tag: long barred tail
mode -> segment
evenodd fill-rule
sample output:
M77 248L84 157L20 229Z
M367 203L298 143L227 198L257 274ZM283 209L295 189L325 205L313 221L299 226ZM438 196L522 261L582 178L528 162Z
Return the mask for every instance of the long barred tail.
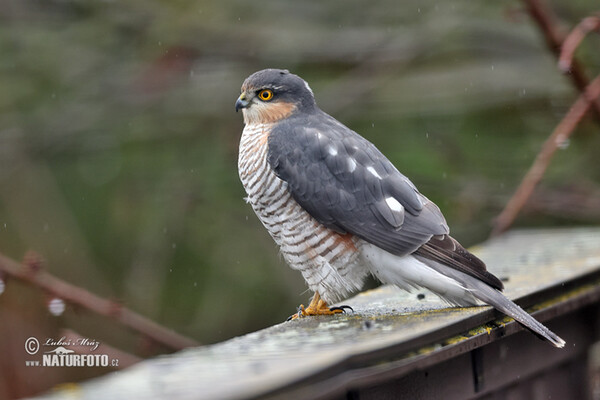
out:
M551 331L516 304L507 298L499 291L493 288L481 281L473 277L434 261L421 257L415 257L426 265L440 273L457 281L470 292L473 296L486 303L494 307L503 313L511 317L535 334L541 337L549 342L557 348L563 348L567 342Z

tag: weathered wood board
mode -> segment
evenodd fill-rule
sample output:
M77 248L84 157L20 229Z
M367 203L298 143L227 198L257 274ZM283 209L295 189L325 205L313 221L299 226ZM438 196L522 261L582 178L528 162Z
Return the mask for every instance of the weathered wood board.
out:
M398 377L512 335L522 330L518 325L488 307L452 308L424 289L408 293L392 287L384 286L360 294L344 302L355 311L332 317L307 318L284 323L218 344L190 349L171 355L148 360L128 369L48 394L43 399L241 399L265 396L286 398L335 397L366 383L373 385L389 377ZM579 228L575 229L514 231L470 250L485 260L492 272L505 280L506 294L524 307L530 307L541 320L550 320L600 300L600 228ZM548 358L558 360L573 352L581 339L569 333L569 326L550 326L567 341L566 349L558 350L534 338L534 342L547 347ZM528 342L530 333L518 333Z

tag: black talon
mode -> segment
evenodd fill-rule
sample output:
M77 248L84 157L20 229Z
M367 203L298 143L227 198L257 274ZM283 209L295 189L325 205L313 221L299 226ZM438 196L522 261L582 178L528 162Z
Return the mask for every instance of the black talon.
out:
M290 316L286 319L286 323L287 322L293 319L294 315L297 315L298 318L300 318L302 317L303 305L299 306L296 313Z
M340 305L342 306L332 307L328 309L331 311L335 311L340 310L344 313L346 313L346 309L350 310L350 311L354 312L353 308L347 305Z

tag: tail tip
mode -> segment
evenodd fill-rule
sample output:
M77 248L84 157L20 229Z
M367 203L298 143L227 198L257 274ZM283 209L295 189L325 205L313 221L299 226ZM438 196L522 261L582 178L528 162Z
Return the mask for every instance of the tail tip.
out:
M564 348L564 347L566 344L566 342L561 338L557 336L549 338L548 339L551 344L557 348Z

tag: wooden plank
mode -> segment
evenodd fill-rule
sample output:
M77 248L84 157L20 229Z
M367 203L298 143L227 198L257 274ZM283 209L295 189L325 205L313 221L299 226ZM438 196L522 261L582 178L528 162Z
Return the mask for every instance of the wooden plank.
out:
M463 382L456 387L460 396L478 391L473 384L474 375L481 375L484 391L509 384L515 377L501 371L518 371L519 364L503 364L499 348L486 347L479 361L469 352L487 344L518 343L524 340L529 348L542 350L551 365L566 362L588 346L594 334L581 334L581 322L562 324L551 323L552 328L568 341L566 350L555 349L526 333L516 324L494 312L490 307L449 308L435 296L423 290L409 294L385 285L378 289L362 293L344 302L354 308L354 313L332 317L307 318L278 325L218 344L185 350L174 355L148 360L128 369L43 397L47 399L67 398L76 393L77 397L97 397L117 399L141 398L152 399L172 398L243 399L266 395L285 398L304 398L313 397L334 398L355 392L368 393L367 388L382 388L411 376L414 384L419 371L445 364L454 367L434 370L447 372L445 378L436 381ZM560 230L527 230L508 233L472 250L486 261L491 271L506 279L506 294L525 307L533 306L540 320L558 320L600 301L600 228L581 228ZM461 389L465 379L471 382L467 388ZM441 390L441 386L430 391Z

